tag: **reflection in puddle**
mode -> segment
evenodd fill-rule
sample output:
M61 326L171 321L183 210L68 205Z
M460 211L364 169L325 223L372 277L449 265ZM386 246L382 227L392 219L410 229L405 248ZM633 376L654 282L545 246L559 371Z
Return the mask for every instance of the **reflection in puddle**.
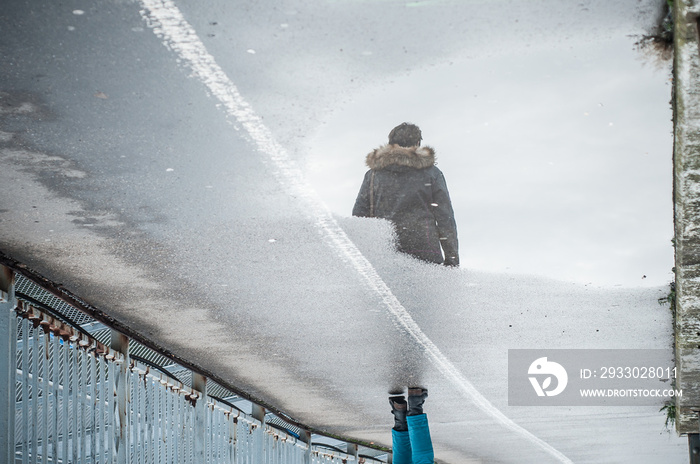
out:
M669 283L673 264L671 174L672 137L669 72L643 64L631 38L562 49L455 61L437 67L421 70L368 89L319 129L312 143L308 171L311 182L334 213L349 217L363 175L365 154L385 142L388 129L406 120L420 125L425 143L436 149L438 165L447 177L460 236L462 266L468 269L536 274L572 281L604 285L659 286Z

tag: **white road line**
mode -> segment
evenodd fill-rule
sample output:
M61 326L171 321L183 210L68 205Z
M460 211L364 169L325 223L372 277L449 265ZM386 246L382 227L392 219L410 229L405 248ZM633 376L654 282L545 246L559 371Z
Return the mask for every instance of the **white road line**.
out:
M296 193L308 202L320 231L346 261L350 262L363 279L367 286L379 295L390 312L400 324L425 350L434 364L450 382L478 407L506 428L521 436L561 462L574 464L569 458L507 417L483 396L423 332L370 263L348 237L305 179L303 173L281 145L276 142L270 131L241 95L236 87L208 52L192 27L185 19L172 0L141 0L141 14L158 37L162 39L165 46L177 54L179 58L223 105L227 114L233 117L245 130L259 150L272 164L275 170L274 174L283 185Z

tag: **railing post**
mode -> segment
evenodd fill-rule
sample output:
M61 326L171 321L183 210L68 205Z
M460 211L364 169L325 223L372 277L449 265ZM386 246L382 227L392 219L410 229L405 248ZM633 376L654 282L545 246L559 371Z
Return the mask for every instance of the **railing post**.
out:
M192 388L201 395L196 401L195 406L194 433L193 460L194 464L205 464L207 453L207 433L210 432L207 428L207 398L206 394L207 378L193 371L192 376Z
M353 443L347 443L347 449L346 453L350 456L354 457L356 463L358 459L358 445Z
M302 462L304 464L311 464L311 432L307 430L301 430L299 436L300 436L300 440L307 444L307 449L304 455Z
M116 458L115 464L127 464L129 461L130 443L129 436L127 410L129 401L129 378L128 371L130 362L129 357L129 338L117 331L111 330L111 349L115 350L123 355L122 362L117 364L116 375L114 382L116 400L116 419L118 423L118 427L114 426L114 430L113 439Z
M14 274L10 268L0 265L0 462L14 463L15 443L15 428L16 360L17 338L16 330L17 324L14 310L16 306L14 290Z
M255 433L255 437L252 463L257 464L262 464L264 460L265 448L264 450L265 442L264 436L265 430L265 419L266 411L263 407L253 403L251 412L253 417L259 421L261 425Z

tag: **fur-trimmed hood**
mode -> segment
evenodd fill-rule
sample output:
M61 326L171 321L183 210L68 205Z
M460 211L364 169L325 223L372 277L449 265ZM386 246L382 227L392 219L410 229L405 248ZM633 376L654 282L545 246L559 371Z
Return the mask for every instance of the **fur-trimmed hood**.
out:
M366 165L371 169L380 170L392 165L409 167L417 169L422 169L430 167L435 164L435 153L434 149L428 146L418 147L402 147L396 144L390 144L379 147L368 154L366 158Z

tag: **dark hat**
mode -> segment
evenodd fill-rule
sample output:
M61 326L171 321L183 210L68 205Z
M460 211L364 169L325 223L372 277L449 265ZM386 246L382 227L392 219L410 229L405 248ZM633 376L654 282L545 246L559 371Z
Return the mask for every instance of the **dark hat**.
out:
M399 146L406 147L420 146L422 135L420 128L413 124L405 122L392 129L389 135L389 144L398 144Z

